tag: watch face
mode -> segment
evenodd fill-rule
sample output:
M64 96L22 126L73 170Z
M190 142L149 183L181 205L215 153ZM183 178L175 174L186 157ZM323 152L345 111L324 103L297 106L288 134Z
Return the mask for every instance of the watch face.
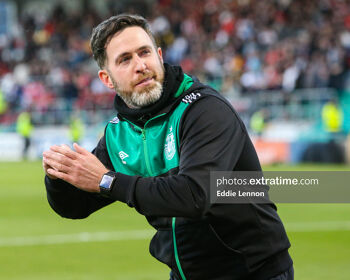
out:
M110 190L112 182L113 182L114 178L114 177L108 175L104 175L102 178L102 179L100 183L100 187L107 190Z

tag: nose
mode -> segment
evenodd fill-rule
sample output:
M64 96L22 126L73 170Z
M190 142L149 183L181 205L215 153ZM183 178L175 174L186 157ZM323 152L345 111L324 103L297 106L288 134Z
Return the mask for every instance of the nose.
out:
M145 62L142 58L137 55L135 55L135 60L134 58L135 64L135 70L137 73L141 73L141 72L143 73L147 68L147 66Z

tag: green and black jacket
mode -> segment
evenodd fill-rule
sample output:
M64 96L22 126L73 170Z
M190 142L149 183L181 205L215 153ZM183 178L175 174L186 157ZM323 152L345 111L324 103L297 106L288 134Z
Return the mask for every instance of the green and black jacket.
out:
M255 150L250 140L244 125L231 105L215 91L182 72L180 68L165 65L166 71L163 96L155 105L140 111L128 109L116 96L118 115L107 126L104 135L93 152L109 169L116 172L116 179L110 198L81 191L62 181L46 179L47 196L51 207L61 216L69 218L85 218L95 211L115 201L122 201L146 217L148 221L157 231L150 244L150 251L153 256L170 267L176 279L198 280L209 279L267 279L281 273L291 267L292 261L287 251L290 246L286 233L273 204L210 204L209 193L209 181L210 171L257 171L261 169Z

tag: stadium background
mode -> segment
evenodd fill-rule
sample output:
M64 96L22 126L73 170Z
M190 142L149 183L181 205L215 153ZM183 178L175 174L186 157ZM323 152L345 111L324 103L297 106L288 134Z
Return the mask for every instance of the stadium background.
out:
M73 119L79 118L85 128L79 143L92 150L106 123L114 114L112 106L113 94L100 83L97 76L97 67L91 56L89 41L92 28L102 20L120 12L140 13L150 20L152 29L165 55L165 61L182 66L185 72L195 75L223 93L238 111L249 130L265 170L348 170L350 117L350 0L325 0L315 1L265 0L147 1L50 1L0 1L0 279L167 279L167 269L148 256L148 239L153 233L142 217L132 210L117 204L107 208L84 221L67 221L55 216L46 203L42 172L39 159L43 150L55 143L71 143L69 127ZM350 243L350 206L344 204L332 205L280 204L279 211L291 239L297 279L349 279ZM30 112L34 128L32 134L28 160L22 161L22 137L15 132L18 115L25 111ZM339 117L337 129L331 130L327 127L323 111L330 100L335 103Z

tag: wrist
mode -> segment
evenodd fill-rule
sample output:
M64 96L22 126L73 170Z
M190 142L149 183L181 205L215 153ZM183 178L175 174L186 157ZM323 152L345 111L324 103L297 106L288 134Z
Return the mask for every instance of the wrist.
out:
M108 172L104 173L100 181L99 186L99 191L101 195L106 197L110 197L112 191L114 187L116 179L116 173L112 171L106 171Z

